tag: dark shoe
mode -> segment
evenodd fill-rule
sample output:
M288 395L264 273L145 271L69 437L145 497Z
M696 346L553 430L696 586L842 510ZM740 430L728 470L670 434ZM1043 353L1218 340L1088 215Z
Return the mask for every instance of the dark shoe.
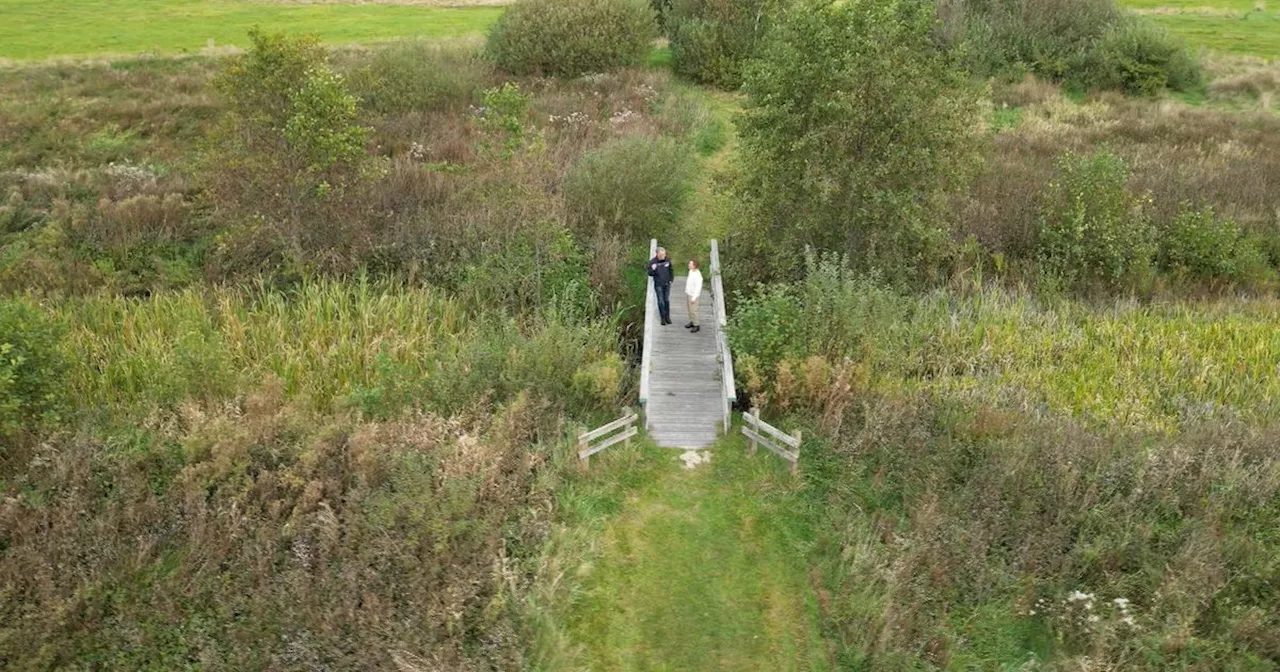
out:
M685 325L686 330L687 329L691 329L695 327L696 326L692 323L689 323Z
M695 326L690 329L691 334L692 333L698 333L700 330L700 326Z

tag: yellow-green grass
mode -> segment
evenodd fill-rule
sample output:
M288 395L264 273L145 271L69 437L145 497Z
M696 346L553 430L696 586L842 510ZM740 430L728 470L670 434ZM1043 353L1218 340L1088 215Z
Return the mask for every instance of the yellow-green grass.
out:
M485 393L515 392L539 380L545 393L572 377L578 367L600 359L612 363L612 333L605 323L574 328L550 315L523 324L495 314L479 316L469 313L461 302L433 289L405 287L379 282L325 280L306 283L289 293L265 288L192 289L159 293L143 301L107 296L68 300L50 307L67 325L67 359L72 363L68 383L72 399L84 408L136 410L169 407L186 401L217 402L272 377L281 381L288 396L308 399L320 408L363 399L381 404L426 406L438 412Z
M602 528L597 546L598 557L586 559L574 572L581 584L565 618L566 634L577 654L559 663L575 669L608 670L766 670L772 672L830 669L831 664L817 624L819 607L807 574L807 549L812 544L805 520L807 512L796 492L798 482L778 459L764 451L749 457L741 440L729 437L713 448L711 462L691 470L669 470L633 491ZM677 451L651 449L643 460L676 461Z
M437 7L407 4L299 3L241 0L56 0L0 0L0 58L20 60L63 56L130 55L143 53L174 54L197 52L212 42L217 46L247 46L246 32L256 25L266 30L313 34L326 43L351 43L407 37L448 38L482 34L501 13L501 7Z
M811 306L787 319L807 325L823 319L824 327L809 328L812 344L795 354L825 354L837 362L847 356L865 370L867 383L885 392L922 389L947 393L985 403L1081 418L1092 424L1168 432L1205 418L1237 418L1266 425L1280 420L1280 305L1273 299L1144 305L1124 302L1102 307L1067 300L1050 305L1029 296L991 288L968 298L944 292L914 300L875 295L873 288L835 289L817 285L809 290L839 296L832 304ZM738 369L745 381L770 377L768 370L757 370L756 351L770 358L768 342L741 330L771 314L743 306L735 315ZM775 376L781 388L820 386L825 379L818 369L795 362L786 375ZM857 308L840 305L846 301L865 304Z
M1122 0L1122 4L1143 14L1185 40L1193 47L1228 53L1280 59L1280 2L1260 0Z
M1270 59L1280 58L1280 12L1274 12L1263 14L1253 14L1238 18L1185 14L1154 15L1149 17L1186 41L1190 46L1228 53L1257 56Z
M1280 306L1269 300L1237 304L1156 306L1122 305L1103 311L1072 303L1047 308L1028 298L989 291L977 299L954 304L949 296L923 300L910 328L915 344L903 350L888 339L875 345L879 364L909 375L895 383L970 394L979 399L1003 398L1012 403L1042 404L1053 411L1105 423L1145 429L1173 429L1181 420L1225 412L1260 421L1272 421L1280 409Z

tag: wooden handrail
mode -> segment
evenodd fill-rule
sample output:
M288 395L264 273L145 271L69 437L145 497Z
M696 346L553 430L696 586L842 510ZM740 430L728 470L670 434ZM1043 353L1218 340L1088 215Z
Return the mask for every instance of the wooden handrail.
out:
M793 435L789 435L761 420L757 409L752 409L743 416L745 423L741 429L742 433L751 440L750 452L754 455L757 450L757 445L762 445L774 453L791 463L791 470L794 474L798 469L798 464L802 434L799 430ZM788 446L795 450L787 450Z
M638 434L638 429L635 425L638 419L638 415L630 409L624 409L626 414L621 418L596 429L580 434L578 442L579 448L578 455L584 469L589 465L590 456L620 442L630 443L630 439ZM604 439L593 445L592 442L598 439Z
M717 355L721 365L721 376L723 391L723 427L725 434L729 432L731 420L731 406L736 400L736 387L731 353L725 329L727 325L727 311L719 258L718 241L713 238L710 242L710 261L713 301L715 316Z
M639 403L645 410L645 428L649 428L649 415L647 407L650 384L651 357L654 335L654 323L657 311L656 296L653 277L648 277L645 304L645 313L642 348L642 356L640 376ZM647 262L656 256L657 246L657 240L651 238L649 256L645 261Z

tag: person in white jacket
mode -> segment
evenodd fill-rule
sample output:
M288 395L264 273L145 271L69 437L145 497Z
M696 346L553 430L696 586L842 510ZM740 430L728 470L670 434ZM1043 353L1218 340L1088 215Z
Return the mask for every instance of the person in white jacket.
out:
M685 286L685 291L687 302L687 306L690 322L684 326L693 333L700 332L698 316L698 303L703 287L703 279L695 260L689 260L688 265L688 273Z

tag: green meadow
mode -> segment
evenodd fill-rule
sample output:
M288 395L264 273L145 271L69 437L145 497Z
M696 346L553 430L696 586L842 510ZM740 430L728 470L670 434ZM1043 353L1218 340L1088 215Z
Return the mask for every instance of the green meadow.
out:
M211 40L217 46L247 46L246 31L252 27L312 34L328 43L351 43L407 37L453 38L482 34L501 13L502 7L439 7L416 5L263 2L251 0L133 0L124 3L107 0L64 0L54 3L37 0L0 0L0 59L40 59L55 56L79 56L152 53L168 55L196 52L208 46Z

